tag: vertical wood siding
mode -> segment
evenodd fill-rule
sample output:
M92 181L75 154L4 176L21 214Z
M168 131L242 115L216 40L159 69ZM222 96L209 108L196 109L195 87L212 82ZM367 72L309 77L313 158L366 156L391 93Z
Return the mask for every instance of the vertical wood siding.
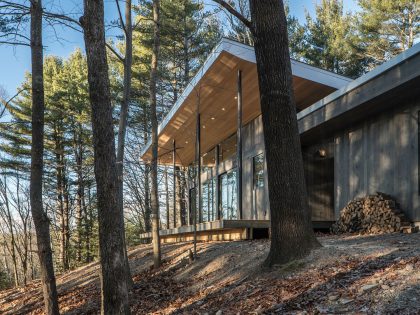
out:
M352 199L379 191L395 196L409 218L414 221L420 221L420 203L418 181L418 131L417 118L420 107L420 102L416 101L408 104L403 104L397 109L367 120L351 128L336 134L335 139L335 215L338 216L340 210Z

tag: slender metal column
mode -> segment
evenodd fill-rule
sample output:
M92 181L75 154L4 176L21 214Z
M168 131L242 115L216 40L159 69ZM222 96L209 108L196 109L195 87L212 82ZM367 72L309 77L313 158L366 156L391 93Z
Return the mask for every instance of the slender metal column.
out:
M218 220L220 219L220 206L219 193L220 189L219 178L219 159L220 149L219 145L216 145L215 150L215 191L214 195L215 201L214 199L215 205L215 213L214 217Z
M197 146L196 150L197 154L196 159L197 157L197 187L198 199L197 197L198 203L198 209L197 207L198 215L198 220L199 224L202 220L201 221L202 215L201 216L202 208L202 199L201 188L202 190L201 183L201 116L199 113L197 116Z
M242 206L242 71L238 69L237 84L237 193L238 207L239 219L243 219Z
M177 225L176 222L176 180L176 142L174 138L173 143L173 226L175 229Z

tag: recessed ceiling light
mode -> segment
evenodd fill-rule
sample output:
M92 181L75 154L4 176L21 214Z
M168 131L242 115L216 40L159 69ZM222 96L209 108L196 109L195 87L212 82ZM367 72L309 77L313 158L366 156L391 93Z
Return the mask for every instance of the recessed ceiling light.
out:
M223 106L222 111L225 111L225 108Z
M236 96L234 97L235 101L238 97Z
M215 117L211 117L212 120L215 120Z
M205 128L205 125L203 125L203 128Z
M185 141L186 144L188 144L188 141Z

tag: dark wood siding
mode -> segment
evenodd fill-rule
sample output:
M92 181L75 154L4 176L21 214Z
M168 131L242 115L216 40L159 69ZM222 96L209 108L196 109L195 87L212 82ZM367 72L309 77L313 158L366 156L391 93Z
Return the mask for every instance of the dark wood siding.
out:
M337 133L335 139L335 167L337 171L335 178L335 212L336 216L347 203L354 198L374 193L378 191L390 194L396 198L409 218L414 221L420 221L420 203L418 181L418 128L417 119L420 106L420 101L412 101L407 104L402 104L394 110L369 119L353 127Z

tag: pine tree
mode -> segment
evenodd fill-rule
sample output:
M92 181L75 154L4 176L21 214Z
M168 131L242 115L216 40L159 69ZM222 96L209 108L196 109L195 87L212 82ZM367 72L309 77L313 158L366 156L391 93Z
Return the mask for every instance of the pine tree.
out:
M351 77L359 77L364 71L364 60L363 56L356 55L354 48L354 29L350 13L343 14L343 0L322 0L315 8L315 16L314 18L307 14L305 27L304 43L300 50L300 54L305 62L318 67Z
M358 3L361 9L356 15L354 19L354 23L357 28L356 44L358 55L368 59L368 65L367 69L371 69L377 65L382 63L409 48L420 38L420 5L418 0L359 0Z

